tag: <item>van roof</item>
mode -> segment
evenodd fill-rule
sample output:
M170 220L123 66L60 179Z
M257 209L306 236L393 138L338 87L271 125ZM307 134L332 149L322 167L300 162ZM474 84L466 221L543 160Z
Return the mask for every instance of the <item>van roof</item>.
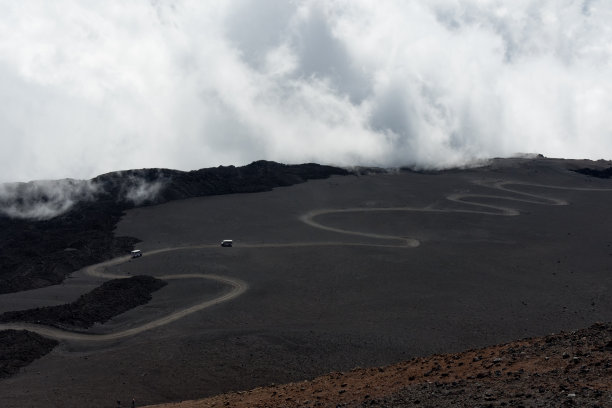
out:
M142 251L140 250L132 250L131 253L139 253Z

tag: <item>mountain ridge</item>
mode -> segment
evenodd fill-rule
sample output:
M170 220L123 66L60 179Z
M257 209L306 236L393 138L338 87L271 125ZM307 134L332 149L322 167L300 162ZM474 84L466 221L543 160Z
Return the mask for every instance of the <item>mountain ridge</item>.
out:
M174 200L212 195L259 192L268 191L274 188L301 183L311 179L327 178L332 175L346 175L351 173L344 169L312 163L289 165L266 161L257 161L242 167L222 166L185 172L167 169L146 169L122 171L103 174L90 180L91 192L84 187L82 200L67 197L73 201L68 208L60 204L50 205L65 210L54 217L40 219L14 218L0 214L0 293L9 293L38 288L61 283L66 276L82 267L103 261L130 251L139 240L133 237L114 237L114 229L125 210L139 206L159 204ZM53 191L31 188L29 197L14 195L8 198L0 198L0 206L26 210L34 214L37 203L48 204L54 198L63 199L62 194L52 195ZM19 184L22 189L29 183ZM49 184L53 189L58 184Z

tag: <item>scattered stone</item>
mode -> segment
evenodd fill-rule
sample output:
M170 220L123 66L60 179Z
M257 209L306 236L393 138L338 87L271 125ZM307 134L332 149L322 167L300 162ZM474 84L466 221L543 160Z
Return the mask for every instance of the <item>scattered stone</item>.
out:
M69 304L16 311L6 312L0 315L0 322L26 322L54 326L62 328L88 328L97 323L103 323L120 314L135 307L146 303L152 298L151 293L157 291L168 283L153 277L144 275L123 279L116 279L108 281L90 292L81 296L76 301Z
M0 378L6 378L18 372L21 368L26 366L35 360L49 353L58 343L56 340L49 339L32 332L24 330L4 330L0 332Z

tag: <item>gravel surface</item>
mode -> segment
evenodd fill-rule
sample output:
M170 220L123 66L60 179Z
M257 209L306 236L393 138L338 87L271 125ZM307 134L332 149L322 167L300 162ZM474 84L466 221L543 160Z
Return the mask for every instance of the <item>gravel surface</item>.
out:
M517 341L485 348L450 354L443 354L414 359L385 367L363 369L359 368L346 372L336 372L307 381L226 394L196 401L151 406L148 408L205 408L229 406L238 408L273 407L377 407L392 408L415 407L419 408L456 407L560 407L565 406L588 407L612 407L612 324L599 323L582 330Z
M378 367L436 354L453 353L505 343L518 339L589 327L596 321L612 322L611 272L612 180L587 176L570 170L589 167L608 168L610 163L540 159L494 160L487 167L431 173L406 172L329 178L260 193L187 199L128 211L116 228L115 235L139 237L143 258L109 267L107 272L129 276L148 275L156 277L194 273L224 276L246 282L248 290L234 299L135 336L101 342L66 341L13 377L0 381L0 405L4 407L79 407L86 403L102 407L136 398L139 405L187 400L284 383L313 379L327 372L349 372L357 367ZM151 301L90 329L107 333L127 330L225 293L229 289L218 282L185 279L172 281L155 293ZM0 310L6 311L71 302L101 280L77 271L62 286L0 296ZM303 216L316 210L327 210L312 220L331 229L325 230L303 222ZM152 250L202 244L209 246L148 255ZM401 240L373 235L399 236L418 241L418 246L400 246ZM234 248L220 248L221 239L234 239ZM336 211L355 208L386 209L374 211ZM415 210L392 210L401 207Z

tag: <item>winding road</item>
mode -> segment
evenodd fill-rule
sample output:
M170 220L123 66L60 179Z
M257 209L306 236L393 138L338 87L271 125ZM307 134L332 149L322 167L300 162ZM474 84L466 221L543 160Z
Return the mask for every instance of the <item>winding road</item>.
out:
M459 209L426 207L422 208L412 207L355 208L335 209L319 209L308 212L300 217L301 221L315 228L344 234L378 239L395 240L401 242L396 245L386 245L380 244L376 246L393 247L419 247L420 241L416 238L393 236L348 230L327 226L316 221L315 218L322 215L344 213L371 212L416 212L439 213L457 213L480 214L496 216L517 216L521 214L517 208L496 204L488 204L476 201L478 199L488 199L503 200L511 202L520 202L539 205L561 206L570 204L565 200L538 194L529 193L507 187L512 185L517 186L526 186L547 189L583 191L591 191L610 192L612 189L585 188L544 185L540 184L511 181L495 181L477 180L471 182L482 187L494 189L515 195L516 196L467 193L455 193L445 196L447 200L471 207L475 209ZM336 245L354 245L356 244L336 243ZM359 244L362 245L375 246L371 244Z
M309 242L266 244L241 244L240 247L261 248L328 246L372 246L396 248L413 248L420 246L420 241L416 238L379 234L349 230L328 226L316 221L317 217L328 214L367 212L397 212L464 213L482 214L496 216L517 216L521 212L512 206L478 202L479 199L493 200L555 206L568 205L568 201L544 195L524 192L509 186L526 186L554 190L595 191L610 192L612 189L586 188L554 186L513 181L493 181L480 180L472 182L478 186L494 189L506 193L505 195L462 193L449 194L445 199L471 208L464 209L452 208L435 208L431 206L422 208L408 207L321 209L311 211L298 218L303 222L312 227L336 233L382 240L396 241L396 244L351 243L343 242ZM0 324L0 330L12 329L32 331L44 336L62 340L93 341L115 340L134 335L168 324L189 315L218 304L229 301L243 294L249 288L247 283L233 277L195 273L158 276L159 279L167 280L190 279L205 279L217 281L230 287L229 291L217 297L171 313L163 317L126 330L104 334L76 332L40 325L20 323ZM128 278L128 276L108 273L105 268L127 262L130 256L124 256L84 268L84 272L88 275L108 279ZM147 256L188 249L218 248L218 245L207 244L158 249L147 252Z

